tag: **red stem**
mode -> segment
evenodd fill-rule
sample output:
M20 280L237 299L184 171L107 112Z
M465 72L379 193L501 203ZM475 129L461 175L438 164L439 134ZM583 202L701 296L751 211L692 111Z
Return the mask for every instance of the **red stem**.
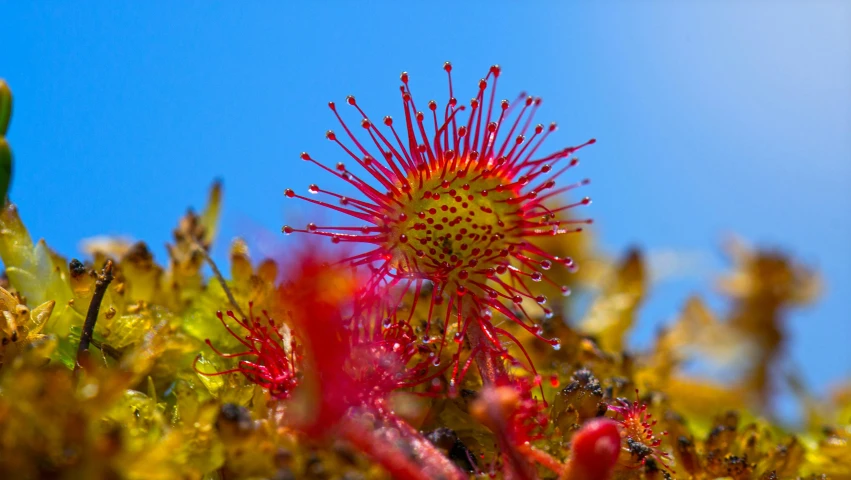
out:
M493 353L493 347L485 336L478 321L472 321L467 330L467 338L472 351L476 351L475 360L484 384L496 386L498 378L506 378L507 374L504 364L500 358Z
M509 431L509 427L505 413L499 404L495 389L486 387L480 392L481 400L486 406L486 414L491 423L490 428L495 435L504 460L503 471L504 478L511 480L535 480L537 476L533 465L528 462L515 447L515 443Z
M400 430L410 439L415 452L422 461L424 465L432 467L432 471L436 471L442 474L440 478L444 478L448 480L465 480L470 477L463 472L451 461L445 456L430 442L426 439L415 429L407 423L393 416L392 419Z
M407 453L399 450L398 446L376 435L374 430L367 428L357 420L347 416L341 421L340 428L344 438L360 451L369 456L375 461L383 466L394 479L409 480L426 480L436 478L451 480L465 480L469 477L456 466L438 450L415 429L397 417L385 414L384 417L392 423L409 443L418 458L418 462L412 461Z
M490 395L490 388L498 385L498 379L507 379L508 375L501 357L494 353L493 345L487 337L477 319L471 322L467 330L467 338L472 350L476 352L475 359L485 388L480 393L485 396ZM488 407L488 415L494 424L492 429L496 435L505 461L503 475L513 480L529 480L537 478L534 467L525 460L515 447L508 434L508 426L496 407L495 400L486 400ZM472 315L477 314L468 310L465 314Z
M409 460L406 455L393 445L375 436L373 431L366 428L356 420L347 417L340 423L340 434L358 450L364 453L383 466L393 479L408 480L428 480L432 478L424 472L422 467Z

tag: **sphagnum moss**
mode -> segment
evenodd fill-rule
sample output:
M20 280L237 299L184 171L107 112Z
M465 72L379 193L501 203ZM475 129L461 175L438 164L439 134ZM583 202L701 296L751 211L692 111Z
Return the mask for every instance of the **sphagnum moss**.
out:
M629 351L626 334L647 291L644 260L637 249L614 263L598 256L573 232L588 221L565 215L589 199L558 204L557 194L588 182L556 187L555 178L576 165L573 146L548 155L538 149L555 128L531 125L540 99L496 103L494 89L502 70L493 66L468 105L460 106L451 87L445 108L429 101L427 115L417 110L404 73L401 88L405 122L398 130L387 116L383 134L350 96L347 101L362 118L364 143L341 121L345 135L327 134L360 169L321 167L361 191L362 199L344 197L311 184L308 196L286 193L355 218L364 225L285 227L284 231L328 237L334 244L368 244L366 251L311 247L296 249L288 261L265 260L254 266L243 241L233 243L230 274L213 265L208 253L215 236L222 191L217 183L203 212L184 215L175 230L167 261L158 266L145 245L111 241L89 244L89 261L69 261L30 237L14 205L7 203L0 214L0 255L6 268L0 295L0 478L258 479L263 478L425 478L696 479L851 478L851 398L846 387L830 400L815 400L795 381L808 421L794 433L774 421L766 407L775 379L769 374L786 339L781 320L786 307L814 299L816 276L780 253L733 249L737 269L723 284L733 303L728 318L714 313L695 297L649 351ZM738 383L723 385L686 375L681 366L698 350L720 359L724 353L751 346ZM569 324L562 313L577 310L563 294L569 285L583 292L598 291L587 316ZM564 277L576 264L569 257L588 259L581 276Z

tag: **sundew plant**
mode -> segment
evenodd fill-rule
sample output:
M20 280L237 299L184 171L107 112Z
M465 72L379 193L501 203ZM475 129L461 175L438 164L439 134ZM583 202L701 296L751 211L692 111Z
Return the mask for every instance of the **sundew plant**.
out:
M310 186L284 185L283 205L311 221L281 227L287 258L251 259L246 241L234 240L227 267L210 259L225 191L222 182L212 185L207 205L178 219L164 265L156 262L146 244L113 239L90 245L85 258L70 259L29 235L23 220L37 212L19 211L7 193L14 159L5 137L12 113L12 93L0 82L0 256L5 267L0 293L0 478L115 479L569 479L851 479L851 388L839 389L831 398L814 398L795 378L779 378L776 367L787 339L783 325L786 310L816 300L819 276L784 253L754 249L739 241L729 244L730 273L720 280L730 308L722 315L694 296L647 349L630 349L625 341L648 287L646 260L638 248L613 257L599 253L590 234L593 212L578 154L595 162L594 139L570 139L538 114L543 99L523 93L505 101L497 83L506 72L494 65L479 79L455 78L446 62L447 88L440 101L414 97L415 75L401 73L396 116L373 117L353 96L329 104L327 140L338 146L334 158L314 158L309 140L299 157L317 178ZM771 413L772 395L780 381L792 383L806 415L801 427L792 430ZM734 381L697 376L685 367L692 360L735 363Z

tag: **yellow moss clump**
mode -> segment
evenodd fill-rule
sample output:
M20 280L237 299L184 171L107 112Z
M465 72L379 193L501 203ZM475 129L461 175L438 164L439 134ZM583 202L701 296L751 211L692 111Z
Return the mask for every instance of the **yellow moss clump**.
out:
M373 463L377 453L357 450L358 442L310 437L299 431L294 416L315 405L275 399L242 370L240 361L257 358L216 354L205 341L227 354L243 351L243 327L224 316L224 326L215 317L218 310L267 312L278 337L295 363L301 357L288 321L287 295L277 282L281 265L270 259L254 265L242 240L232 244L229 280L216 268L210 276L204 274L220 207L221 188L216 184L203 214L188 213L178 224L165 266L157 265L145 244L91 243L91 260L69 262L49 249L44 241L32 242L13 204L0 211L0 252L7 272L0 296L0 478L232 479L237 478L387 478L386 464ZM732 302L727 317L712 312L697 296L688 301L678 319L662 331L649 351L630 351L627 333L648 290L646 264L637 250L611 263L593 255L589 245L573 245L576 257L594 258L595 269L575 288L594 298L585 316L569 322L561 315L539 319L546 335L560 339L559 350L526 342L539 376L531 379L523 368L512 369L530 388L501 387L501 408L488 411L481 378L471 369L454 396L421 394L447 386L452 371L446 371L412 390L421 396L398 391L389 399L395 410L384 419L369 416L361 420L375 426L378 444L408 429L418 429L451 466L470 475L505 475L507 460L500 435L510 432L531 439L515 451L533 465L532 474L545 479L568 475L572 437L587 421L603 415L627 423L619 404L637 408L659 421L651 427L661 442L657 447L626 435L613 479L689 478L700 479L851 478L851 395L840 389L832 400L815 400L797 386L810 421L795 433L778 423L763 408L772 379L767 372L784 340L781 318L786 307L814 299L816 276L782 255L735 247L736 270L722 283ZM725 384L688 375L682 368L688 359L724 361L740 358L739 381ZM77 345L97 287L96 275L105 261L112 260L114 277L103 294L88 354L78 358ZM400 316L425 317L421 302L412 313L404 309L415 304L408 298ZM569 297L557 301L556 312L577 310ZM503 327L525 342L527 332L512 324Z

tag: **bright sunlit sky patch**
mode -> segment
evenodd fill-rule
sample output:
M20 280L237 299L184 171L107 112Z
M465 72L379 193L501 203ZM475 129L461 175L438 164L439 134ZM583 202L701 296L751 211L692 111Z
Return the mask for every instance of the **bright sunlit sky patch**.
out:
M851 375L851 303L851 2L610 2L551 2L548 6L501 2L476 3L322 2L287 3L131 2L116 3L0 2L0 74L14 88L16 107L9 138L17 158L11 195L32 233L66 255L77 255L79 239L102 234L128 235L148 242L161 261L172 227L188 205L200 206L213 177L225 179L224 223L215 257L225 261L228 241L237 234L278 236L282 223L300 224L311 212L283 198L283 188L340 183L297 159L303 149L332 165L343 155L323 138L325 130L337 126L325 103L353 93L372 116L401 115L397 75L407 69L417 98L446 100L444 60L452 60L459 100L473 95L477 81L494 62L503 66L499 95L512 100L521 89L544 98L540 121L558 120L561 128L549 146L555 148L597 137L599 143L583 151L576 179L589 175L596 235L605 251L615 255L634 244L647 248L668 272L643 309L634 344L647 344L657 326L673 318L690 292L711 292L714 278L728 267L719 249L725 234L734 232L757 244L784 249L822 272L827 287L818 305L790 313L791 363L805 369L808 382L819 391ZM686 267L671 268L669 252L683 252Z

